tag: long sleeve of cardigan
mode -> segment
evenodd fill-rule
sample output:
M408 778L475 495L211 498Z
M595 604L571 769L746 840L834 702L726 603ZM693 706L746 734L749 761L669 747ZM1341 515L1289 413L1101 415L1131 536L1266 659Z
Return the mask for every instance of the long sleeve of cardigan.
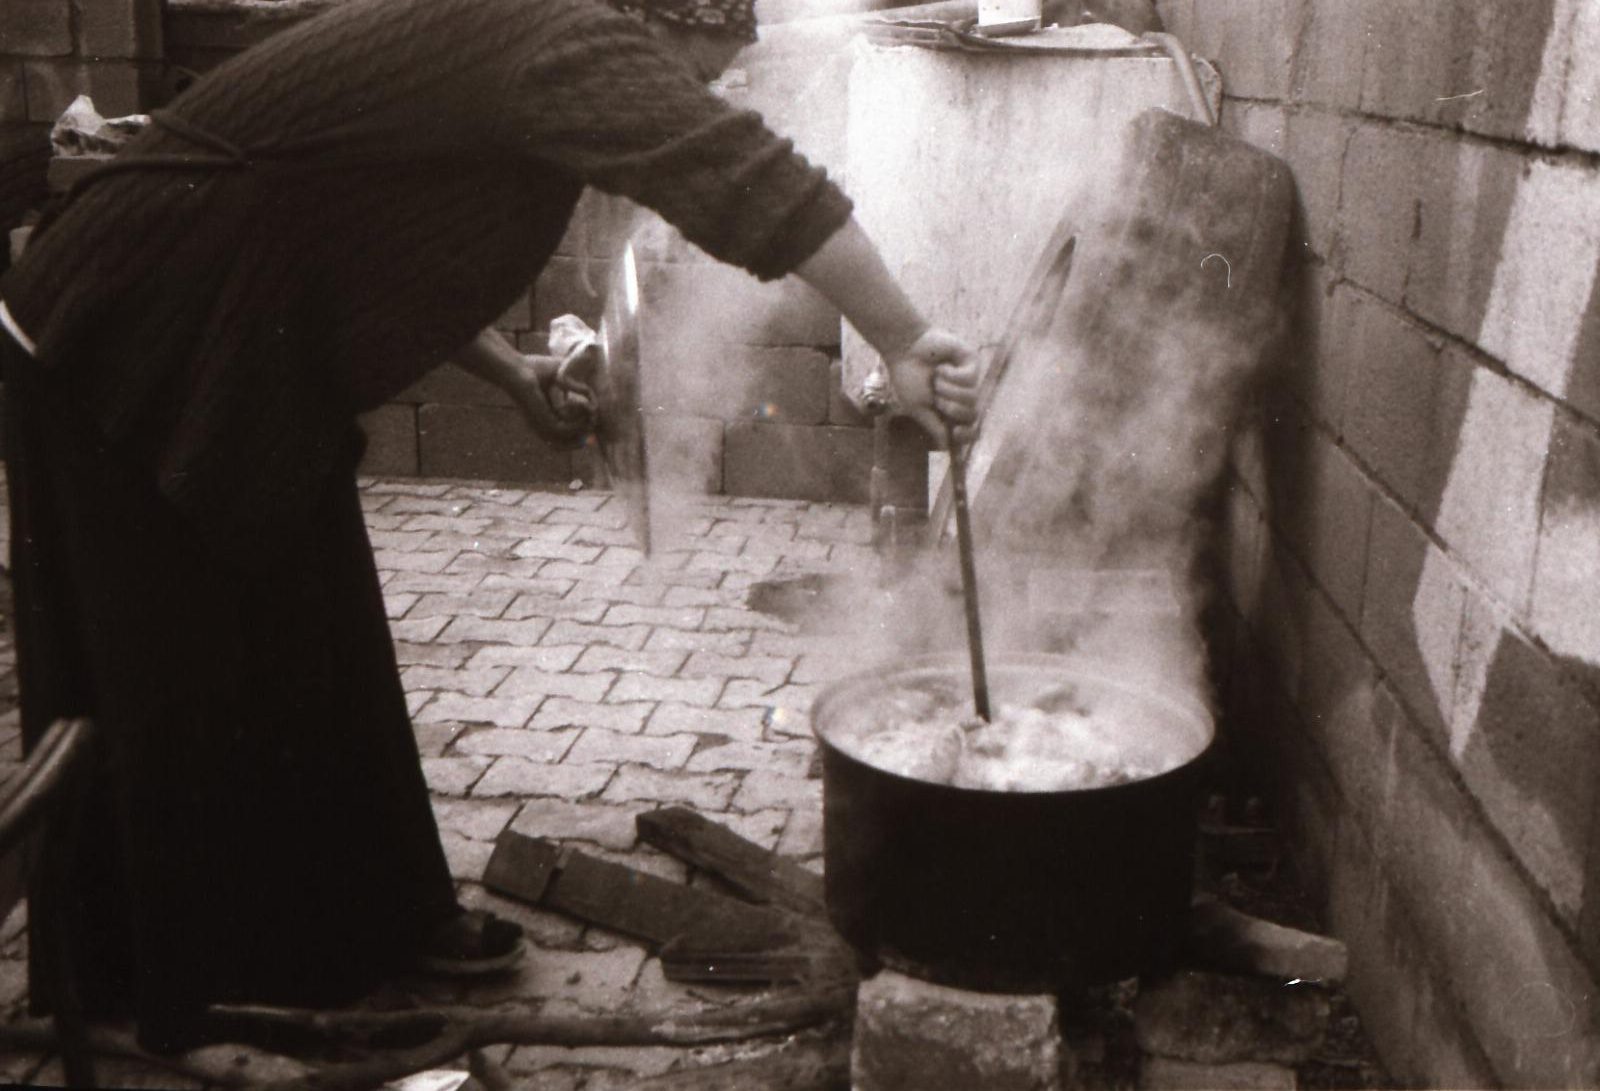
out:
M823 171L796 152L792 142L773 133L756 112L734 108L706 88L641 27L618 15L579 21L518 70L507 98L506 139L528 156L567 171L585 183L650 207L713 257L745 268L764 280L783 276L805 260L850 217L851 203Z

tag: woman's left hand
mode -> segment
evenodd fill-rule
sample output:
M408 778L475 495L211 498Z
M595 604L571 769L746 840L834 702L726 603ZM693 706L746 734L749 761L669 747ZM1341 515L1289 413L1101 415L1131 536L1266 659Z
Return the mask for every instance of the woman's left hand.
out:
M942 448L950 439L959 444L970 443L976 433L979 369L978 354L967 342L948 331L931 327L905 350L887 362L888 371L903 411L922 426Z

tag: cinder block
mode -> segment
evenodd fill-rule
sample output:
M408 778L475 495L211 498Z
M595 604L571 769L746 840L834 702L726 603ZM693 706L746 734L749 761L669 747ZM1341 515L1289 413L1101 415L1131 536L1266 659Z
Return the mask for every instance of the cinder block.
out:
M1318 986L1285 987L1281 982L1259 978L1188 971L1158 981L1141 983L1133 1008L1136 1039L1146 1053L1209 1065L1251 1060L1295 1064L1312 1056L1325 1038L1331 1013L1327 993Z
M1428 521L1436 515L1466 411L1472 370L1460 356L1444 354L1426 333L1393 308L1362 297L1345 309L1342 348L1353 368L1345 436L1351 451L1374 472L1381 484Z
M1249 619L1251 629L1273 671L1278 684L1288 693L1299 693L1304 666L1302 659L1304 642L1301 636L1306 598L1310 593L1310 582L1300 562L1276 535L1269 532L1262 558L1260 592L1255 612Z
M1585 165L1530 161L1519 181L1495 264L1495 278L1476 343L1555 398L1563 396L1592 306L1600 257L1600 227L1591 211L1600 204L1600 173Z
M867 430L826 426L801 426L767 423L730 423L725 432L724 488L731 495L863 503L868 499L873 439Z
M1509 7L1489 0L1473 0L1474 19L1467 31L1477 37L1476 47L1482 57L1474 67L1484 75L1485 94L1476 97L1459 122L1468 132L1514 140L1553 136L1547 118L1558 110L1570 30L1569 13L1579 5L1570 6L1563 0L1539 0L1534 4Z
M1338 610L1354 624L1359 618L1365 578L1374 488L1348 455L1319 432L1310 450L1304 487L1306 493L1305 522L1301 528L1300 549L1314 580L1326 589Z
M873 422L872 418L860 410L847 394L844 384L844 373L843 360L836 358L831 358L829 366L829 405L827 417L827 423L853 427L871 427Z
M83 56L96 59L115 58L161 60L163 56L161 0L88 0L77 5L78 52Z
M420 405L434 403L459 406L487 406L512 407L509 396L492 384L471 374L452 364L443 364L431 370L394 398L395 402Z
M0 54L40 57L64 56L72 53L71 8L68 0L8 0L0 12Z
M1454 666L1465 607L1465 581L1409 515L1385 499L1374 505L1366 585L1361 616L1361 637L1409 712L1441 746L1447 735L1454 699Z
M1595 88L1600 85L1600 9L1592 4L1579 4L1571 27L1570 38L1570 54L1561 103L1559 143L1592 152L1600 151L1600 95L1595 94Z
M1413 166L1419 197L1415 244L1411 252L1404 299L1408 308L1427 320L1468 341L1476 341L1494 284L1512 205L1525 164L1521 155L1504 147L1442 134L1429 137L1418 149L1423 158Z
M1503 855L1496 838L1480 825L1469 826L1464 852L1447 886L1434 886L1431 897L1450 906L1457 919L1455 931L1443 934L1442 961L1464 1010L1501 1082L1506 1087L1591 1087L1600 1082L1600 1004L1591 970L1564 931L1549 917L1542 896L1529 887L1520 871ZM1439 890L1450 890L1452 898L1438 899Z
M1483 108L1480 100L1490 87L1481 36L1488 5L1478 2L1443 4L1391 4L1376 0L1364 0L1370 34L1362 68L1361 103L1363 110L1374 115L1453 126L1471 111Z
M1337 219L1340 180L1344 167L1346 150L1355 124L1342 115L1317 108L1302 108L1287 114L1281 154L1291 166L1300 192L1307 237L1313 252L1327 261L1334 261L1333 244Z
M567 483L576 473L572 453L555 449L541 440L525 424L519 412L511 408L435 405L423 405L418 409L419 466L422 476L479 478L497 481Z
M1461 897L1440 898L1440 891L1458 891L1464 880L1471 829L1477 821L1470 802L1437 747L1412 730L1397 729L1395 736L1395 770L1383 808L1373 822L1382 835L1373 839L1383 870L1422 935L1434 937L1425 946L1444 956L1466 935L1466 905Z
M641 263L640 278L644 309L644 329L651 340L683 338L760 345L796 345L825 348L840 344L840 320L838 312L804 282L792 277L765 283L733 266L711 262Z
M1538 500L1553 423L1552 403L1528 392L1526 388L1480 366L1473 370L1467 405L1433 527L1454 557L1474 572L1517 614L1525 617L1530 605L1534 558L1538 533Z
M1315 665L1306 671L1299 699L1308 734L1314 740L1345 801L1353 807L1375 807L1381 803L1390 770L1392 721L1385 721L1379 702L1379 671L1344 620L1331 611L1319 596L1313 596L1305 628L1304 662Z
M1233 102L1220 120L1222 127L1233 135L1269 153L1281 156L1285 140L1286 114L1283 105L1248 102ZM1238 91L1237 87L1231 87L1229 91Z
M415 476L418 471L418 444L416 408L409 405L385 405L360 416L359 423L367 438L367 445L360 464L360 472L364 474L392 476Z
M722 421L694 417L652 413L646 417L646 438L652 485L669 496L718 494L723 490L724 428Z
M1298 1086L1295 1070L1282 1065L1257 1062L1240 1062L1229 1064L1204 1064L1157 1057L1142 1060L1137 1086L1142 1091L1294 1091Z
M1459 696L1449 751L1465 783L1528 872L1568 922L1576 923L1581 903L1588 854L1595 837L1592 822L1600 797L1600 713L1547 654L1505 628L1482 654L1486 662L1464 682L1476 690Z
M1400 304L1415 237L1420 182L1415 176L1415 166L1427 152L1428 137L1371 123L1359 125L1352 134L1342 174L1336 239L1348 277L1392 304Z
M1021 996L973 993L924 982L885 970L859 986L852 1053L852 1085L855 1091L969 1091L1057 1091L1060 1087L1060 1045L1056 999L1048 995Z
M645 403L655 410L735 421L755 420L796 424L822 424L827 420L829 401L829 358L819 350L800 347L770 347L691 339L651 340L643 349L641 362Z
M1364 2L1335 4L1317 3L1311 5L1291 67L1291 96L1296 102L1353 111L1359 107L1364 59L1371 37L1368 13ZM1203 11L1199 21L1204 22Z
M514 334L533 330L533 320L531 292L523 292L517 299L494 323L495 329ZM549 328L546 324L545 331Z
M1228 94L1239 98L1281 101L1289 97L1292 62L1303 16L1308 5L1301 0L1289 3L1258 4L1254 3L1215 5L1200 16L1201 21L1220 19L1223 24L1220 47L1214 54L1198 46L1193 47L1202 55L1214 60L1223 75Z
M79 94L89 94L103 117L119 117L141 112L159 91L161 69L158 63L123 60L97 61L66 60L37 60L24 63L29 121L53 124Z
M1600 510L1600 435L1564 417L1556 420L1541 506L1540 529L1530 627L1533 634L1557 654L1591 664L1600 664L1600 534L1596 530L1595 513Z

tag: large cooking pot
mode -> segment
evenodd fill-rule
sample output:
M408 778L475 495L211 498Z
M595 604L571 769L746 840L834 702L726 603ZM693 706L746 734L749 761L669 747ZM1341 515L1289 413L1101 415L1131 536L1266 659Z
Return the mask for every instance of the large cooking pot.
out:
M920 657L886 670L850 676L823 689L811 716L823 755L825 882L829 914L838 931L867 958L927 980L983 991L1028 992L1107 982L1162 969L1176 956L1185 935L1192 890L1199 763L1215 738L1211 716L1198 701L1121 679L1109 668L1063 655L994 655L988 676L997 707L1046 676L1092 693L1113 693L1120 708L1138 710L1128 729L1169 735L1180 764L1158 775L1111 786L1061 791L995 791L916 780L868 765L835 744L843 719L889 687L925 679L965 679L966 661L960 655Z

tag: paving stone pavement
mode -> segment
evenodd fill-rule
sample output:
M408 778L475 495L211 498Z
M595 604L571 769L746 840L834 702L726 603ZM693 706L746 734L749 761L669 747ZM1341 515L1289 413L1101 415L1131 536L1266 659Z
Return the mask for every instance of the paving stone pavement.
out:
M746 605L747 591L757 581L799 573L863 569L871 564L868 511L855 506L725 497L700 497L682 504L673 538L648 561L635 546L621 498L600 490L542 491L449 480L362 479L362 497L419 748L450 865L466 904L488 906L523 923L534 950L516 974L491 985L401 984L424 1001L506 1006L541 1003L596 1013L673 1004L695 1009L724 1000L731 990L686 989L664 980L659 961L627 938L496 897L479 882L496 837L506 828L553 839L680 881L690 878L683 864L636 841L633 816L661 805L682 804L820 870L820 789L805 715L819 682L846 668L820 639ZM507 1048L491 1053L529 1091L600 1091L718 1053L714 1050ZM26 1007L24 911L20 908L0 929L0 1011L16 1018ZM9 630L0 648L0 773L21 760ZM45 1057L0 1054L0 1079L59 1083L59 1066ZM106 1077L119 1085L181 1088L201 1085L115 1066Z

